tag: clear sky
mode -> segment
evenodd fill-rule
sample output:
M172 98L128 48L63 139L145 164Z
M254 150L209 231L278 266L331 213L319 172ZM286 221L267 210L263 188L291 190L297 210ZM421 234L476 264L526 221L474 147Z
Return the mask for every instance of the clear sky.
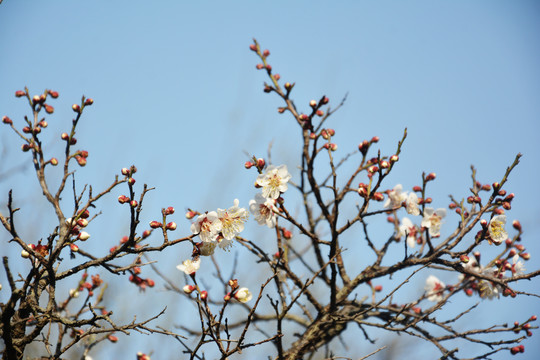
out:
M244 207L253 196L254 173L242 169L248 153L264 156L271 141L273 163L286 163L293 171L299 162L299 134L288 117L277 114L278 98L262 93L263 73L255 69L257 59L248 47L253 37L271 51L269 62L284 81L297 82L292 94L298 107L307 111L309 100L327 95L335 106L348 93L346 104L328 123L335 129L339 156L354 150L360 141L379 135L379 146L385 154L391 154L406 126L409 134L394 175L388 179L387 188L401 182L407 189L419 184L422 171L437 173L437 179L431 186L435 207L447 207L449 194L466 198L470 180L470 164L476 165L480 182L490 183L499 180L518 152L525 154L506 188L517 195L508 219L519 219L525 231L524 243L534 257L527 265L528 270L538 270L540 207L535 194L540 174L538 163L540 126L540 1L343 1L331 3L320 1L227 2L219 1L26 1L4 0L0 7L0 116L8 115L15 120L28 113L26 105L12 94L27 85L34 95L47 88L57 90L61 97L52 104L57 109L49 121L50 141L70 128L71 107L83 94L96 100L84 115L77 137L80 147L90 152L88 165L76 174L99 190L109 184L123 166L138 165L137 182L157 187L147 199L143 223L158 218L161 207L173 206L178 209L179 232L187 234L189 224L181 216L187 206L203 210L228 207L236 197ZM8 188L13 188L23 205L33 203L38 192L27 190L36 183L29 166L25 171L0 182L0 201L3 211ZM109 219L122 216L114 195L103 203L104 219L97 222L93 238L103 238L109 248L126 231L125 223L100 231ZM0 127L0 174L21 164L20 142L5 127ZM520 359L532 359L540 350L537 333L526 345L528 351ZM525 300L526 314L539 311L539 301ZM190 254L188 248L176 250L175 264ZM0 232L0 253L6 248L7 233ZM62 148L52 145L50 156L60 156ZM488 313L500 312L500 305L492 301ZM143 351L152 351L152 343L147 339ZM153 359L167 359L157 350ZM254 222L246 230L258 233ZM28 216L41 220L27 208Z

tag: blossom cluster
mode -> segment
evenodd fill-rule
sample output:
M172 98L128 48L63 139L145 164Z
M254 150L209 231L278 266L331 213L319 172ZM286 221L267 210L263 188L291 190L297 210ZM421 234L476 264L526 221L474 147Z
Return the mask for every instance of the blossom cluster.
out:
M257 187L262 188L262 192L257 194L254 199L250 200L249 204L251 213L254 215L256 221L261 225L266 225L270 228L275 227L277 222L277 215L278 209L276 205L277 200L288 188L288 182L291 177L286 165L281 165L277 167L273 165L267 166L266 173L258 175L255 184Z

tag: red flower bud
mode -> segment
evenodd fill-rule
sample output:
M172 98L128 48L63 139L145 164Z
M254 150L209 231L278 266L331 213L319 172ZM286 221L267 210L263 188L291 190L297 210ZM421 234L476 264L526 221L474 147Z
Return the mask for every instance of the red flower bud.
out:
M371 143L376 143L381 139L377 136L374 136L371 140Z
M122 204L129 202L130 200L127 196L123 195L120 195L118 198L118 202Z
M77 104L73 104L72 107L73 111L79 113L80 113L80 106Z
M427 175L425 179L427 181L431 181L435 179L436 178L436 174L435 173L431 173Z
M52 114L54 111L54 107L46 104L43 106L45 106L45 110L48 114Z
M269 50L265 49L263 52L263 56L266 57L270 55L270 54Z
M201 300L206 301L208 295L207 291L203 290L205 291L201 291L200 296Z
M520 222L518 220L514 220L512 223L513 227L517 230L521 232L522 230L522 228Z
M3 116L2 118L2 122L6 124L10 124L9 125L13 124L12 120L7 116Z
M156 221L151 221L149 224L151 228L155 229L157 228L161 228L162 226L162 224L160 222Z
M136 200L131 200L130 205L132 208L133 208L137 207L138 203Z
M255 51L257 51L257 48L255 44L252 44L249 46L250 50Z
M167 229L171 231L172 231L176 230L177 226L178 225L174 222L169 222L166 226Z
M94 102L92 98L87 98L85 101L85 106L91 106L93 103Z
M17 97L21 97L26 95L26 92L21 90L19 90L15 92L15 96Z

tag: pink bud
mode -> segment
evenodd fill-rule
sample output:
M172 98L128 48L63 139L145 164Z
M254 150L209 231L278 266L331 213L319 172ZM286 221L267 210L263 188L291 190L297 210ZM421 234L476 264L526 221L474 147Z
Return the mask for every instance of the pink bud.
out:
M177 226L178 225L174 222L169 222L166 226L167 229L172 231L176 230Z
M529 253L522 253L520 254L521 258L523 258L525 260L529 260L531 256L530 255Z
M278 74L274 74L273 76L276 81L280 79L280 75Z
M149 235L150 237L151 231L149 230L145 230L144 232L143 230L142 237L143 239L148 237Z
M130 200L127 196L123 195L120 195L118 198L118 202L122 204L129 202Z
M134 185L136 181L134 178L130 177L131 178L128 178L127 182L129 183L127 184Z
M49 95L53 98L55 99L58 98L59 94L57 91L49 90L48 91Z
M21 147L22 151L25 152L29 151L32 147L30 144L23 144Z
M45 106L45 110L48 114L52 114L54 111L54 107L46 104L43 106Z
M12 120L7 116L3 116L2 118L2 122L6 124L10 124L9 125L13 124Z
M77 220L77 225L81 227L86 227L88 224L88 220L87 220L83 218L79 218L81 219Z
M256 65L256 69L260 70L264 68L264 65L259 63L259 64Z
M87 163L87 162L86 158L85 158L81 156L77 156L75 157L78 163L81 167L84 167Z
M121 172L122 174L123 175L128 176L129 174L129 169L127 168L122 168Z
M28 126L26 126L22 128L22 132L28 134L32 132L31 128Z
M66 133L62 133L61 136L62 140L66 140L66 142L69 138L69 135Z
M371 143L376 143L381 139L377 136L374 136L371 140Z
M18 97L22 97L26 95L26 92L21 90L19 90L15 92L15 96Z
M265 160L262 158L258 158L257 161L257 167L260 169L264 168L265 164Z
M79 247L75 244L71 244L70 246L70 250L73 252L77 252L79 251Z
M320 117L322 117L324 115L324 111L323 111L319 109L319 110L316 111L316 115Z
M329 146L331 151L336 151L338 147L338 145L334 143L330 143Z
M266 57L270 55L270 54L269 50L265 49L263 52L263 56Z
M468 263L470 259L469 258L467 255L464 254L460 256L460 261L466 264Z
M73 137L70 139L70 145L75 145L77 143L77 139Z
M385 169L388 168L389 168L390 164L388 161L384 160L383 161L382 160L380 164L381 168Z
M206 290L200 292L200 296L201 300L206 301L207 299L208 294Z
M255 51L257 51L257 48L255 44L252 44L249 46L250 50Z
M250 161L246 161L244 165L246 169L250 169L254 164Z
M425 179L427 181L431 181L435 179L436 178L436 174L435 173L431 173L427 175Z
M118 341L118 337L115 336L111 334L112 335L108 335L107 337L110 342L115 343Z
M33 96L32 100L34 104L36 104L40 102L40 96L36 95L34 96Z
M91 106L93 103L94 102L92 98L87 98L85 101L85 106Z
M518 220L514 220L512 223L513 227L517 230L521 232L522 230L522 228L520 222Z
M51 158L50 163L52 163L50 164L54 166L58 165L58 161L57 158Z
M315 108L317 105L317 101L313 100L311 100L309 104L312 108Z
M131 200L130 205L132 208L133 208L137 207L138 203L136 200Z
M77 104L73 104L72 107L73 111L79 113L80 113L80 106Z
M161 228L162 226L162 224L160 222L156 221L151 221L149 224L151 228L155 229L157 228Z

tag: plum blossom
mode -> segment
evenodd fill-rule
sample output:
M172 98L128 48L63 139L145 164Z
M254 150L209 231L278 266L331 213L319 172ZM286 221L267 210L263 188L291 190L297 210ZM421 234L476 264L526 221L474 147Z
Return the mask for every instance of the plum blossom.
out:
M277 199L280 195L280 193L284 193L288 188L287 182L290 180L291 176L287 169L287 165L281 165L278 167L273 166L275 165L270 165L266 170L266 174L260 174L256 180L256 185L262 187L262 194L265 198L270 199Z
M403 189L401 184L397 184L392 190L388 192L388 198L384 205L385 208L392 207L392 208L399 207L401 206L403 202L407 199L407 194L406 192L402 192L402 188Z
M491 281L480 279L477 286L479 294L481 298L486 298L490 300L500 297L501 289L499 285ZM497 268L487 268L483 269L481 268L482 275L492 277L496 277L496 273L498 272Z
M218 208L217 215L221 223L221 232L225 240L231 240L239 233L244 230L244 223L248 220L249 214L245 208L239 208L239 199L234 199L234 205L226 210Z
M416 244L416 239L417 229L415 225L406 217L404 217L401 222L401 226L400 224L399 229L398 237L400 238L403 236L407 236L407 246L411 248L414 248Z
M524 274L525 270L526 270L524 264L520 259L520 258L519 254L517 254L513 256L512 261L512 263L513 261L511 270L512 272L512 276L518 276Z
M266 224L270 228L275 227L277 219L276 213L278 210L275 204L275 200L270 198L271 199L266 199L260 194L256 194L255 199L250 200L249 204L250 208L250 212L255 216L255 220L261 225Z
M235 299L243 303L250 301L252 299L252 295L248 288L244 287L238 289L234 295Z
M200 267L200 259L198 256L195 260L190 259L184 260L182 264L178 265L177 264L177 269L184 272L187 275L192 275L196 273L196 272Z
M203 256L209 256L213 255L216 247L216 243L214 242L201 242L196 244L199 250L199 254Z
M422 221L421 226L429 229L429 233L431 237L440 237L440 230L442 222L442 218L446 217L446 209L442 208L435 210L432 208L425 208L424 212L424 216Z
M406 200L406 209L407 213L411 215L417 216L421 213L420 212L418 205L419 201L418 202L418 197L415 192L411 192L408 196Z
M197 220L191 225L191 230L193 234L198 234L203 242L210 242L215 241L219 233L222 229L222 224L219 218L217 213L214 211L212 211L198 216Z
M426 292L427 297L429 301L438 302L443 299L443 292L445 289L445 284L433 275L431 275L426 279L426 283L424 288Z
M507 239L508 235L505 229L506 219L506 215L498 215L493 217L488 225L488 229L491 241L496 245L499 245Z

